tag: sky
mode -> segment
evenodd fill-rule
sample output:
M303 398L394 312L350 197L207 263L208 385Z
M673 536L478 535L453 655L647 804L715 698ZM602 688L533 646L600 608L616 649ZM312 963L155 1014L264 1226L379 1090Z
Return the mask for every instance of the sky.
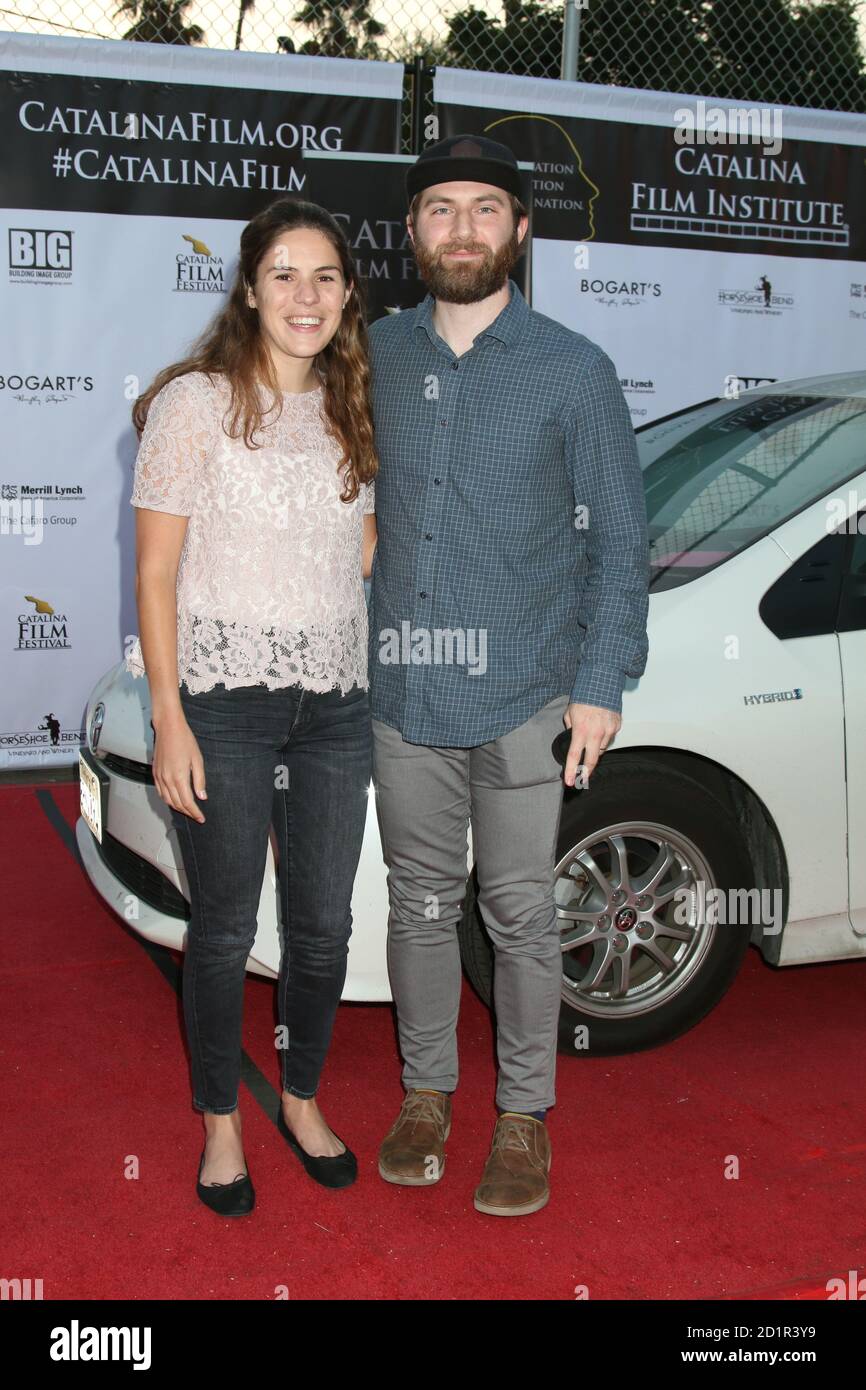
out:
M55 0L0 0L0 29L38 33L114 38L121 37L132 21L126 16L116 16L112 1L72 0L62 4ZM277 52L276 35L289 34L299 47L309 32L291 22L291 17L300 10L304 0L257 0L255 7L245 15L241 47L246 51ZM450 4L439 0L373 0L372 15L394 33L412 35L420 28L436 33L444 28L440 17L445 9L454 12L464 6L452 0ZM238 9L232 0L193 0L186 13L186 23L199 23L206 31L205 47L234 49ZM487 5L484 0L471 0L475 7L496 14L500 13L498 4Z
M119 38L130 23L129 17L115 15L113 0L23 0L0 0L0 29L72 35L79 33L94 37ZM372 0L372 15L386 26L390 34L403 40L413 37L420 30L435 36L444 32L446 16L471 6L501 18L502 8L498 0ZM302 27L292 23L291 17L300 10L303 0L259 0L245 17L241 47L246 51L277 52L276 35L289 34L299 46L308 35ZM199 23L206 31L205 47L234 49L237 20L237 7L233 0L194 0L187 12L187 23ZM866 52L866 0L859 0L861 41Z

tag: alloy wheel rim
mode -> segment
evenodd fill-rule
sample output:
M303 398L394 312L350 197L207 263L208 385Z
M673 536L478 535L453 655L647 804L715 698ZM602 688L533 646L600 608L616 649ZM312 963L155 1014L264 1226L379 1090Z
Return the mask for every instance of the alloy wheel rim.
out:
M695 975L711 946L718 926L714 920L707 921L707 893L717 887L708 862L693 841L672 827L649 821L620 822L596 831L574 845L556 865L554 893L563 955L562 999L583 1013L602 1018L631 1017L655 1010L680 992Z

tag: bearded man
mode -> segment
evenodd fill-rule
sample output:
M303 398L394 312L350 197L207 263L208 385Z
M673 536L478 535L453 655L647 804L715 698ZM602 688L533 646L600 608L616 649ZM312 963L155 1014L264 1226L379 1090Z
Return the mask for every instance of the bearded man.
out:
M458 1071L456 1029L462 978L457 929L465 901L469 823L479 884L478 905L493 945L499 1116L473 1205L488 1215L517 1216L539 1211L548 1201L551 1148L546 1113L553 1106L562 955L554 897L555 856L564 785L584 787L620 725L624 680L642 674L647 656L648 543L644 495L630 415L614 364L597 344L530 308L510 274L528 236L518 166L511 149L486 137L460 134L428 147L407 171L408 231L428 295L418 307L376 321L370 329L374 421L379 464L369 623L369 676L374 739L373 772L389 893L388 964L397 1017L406 1099L379 1152L379 1174L388 1182L420 1187L442 1180ZM572 736L563 774L551 746L566 726Z

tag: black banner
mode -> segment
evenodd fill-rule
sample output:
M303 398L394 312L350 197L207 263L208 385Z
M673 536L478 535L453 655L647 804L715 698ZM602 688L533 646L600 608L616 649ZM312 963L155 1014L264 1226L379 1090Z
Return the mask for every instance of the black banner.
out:
M306 197L304 150L392 152L399 148L400 102L383 98L220 86L217 74L213 86L8 71L0 73L0 135L3 151L2 206L17 208L247 220L282 193ZM291 84L290 58L286 59L286 84Z
M767 153L764 144L708 143L702 130L689 142L685 128L602 119L573 118L446 104L438 104L440 139L459 132L482 133L509 145L519 159L534 162L535 236L553 239L672 247L840 259L866 259L866 220L864 210L863 149L854 145L783 138L778 153Z

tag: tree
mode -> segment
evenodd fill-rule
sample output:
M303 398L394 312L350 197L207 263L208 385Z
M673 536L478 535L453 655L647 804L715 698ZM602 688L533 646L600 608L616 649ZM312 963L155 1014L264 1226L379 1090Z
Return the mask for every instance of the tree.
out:
M304 54L322 56L373 59L383 57L376 41L386 33L385 26L370 15L370 0L308 0L294 17L296 23L301 24L313 32L314 37L306 41L296 51L290 40L281 39L279 47Z
M235 43L235 51L240 49L243 25L246 14L249 10L253 9L255 5L255 0L239 0L238 22L237 25Z
M866 109L866 78L858 29L858 0L637 0L606 0L582 10L577 78L595 83L781 104L861 111ZM503 0L503 19L493 17L471 5L450 18L439 61L446 65L557 78L561 70L562 0Z
M129 15L137 21L121 36L124 40L157 43L191 45L204 42L205 30L197 24L187 25L183 15L193 0L123 0L115 13Z

